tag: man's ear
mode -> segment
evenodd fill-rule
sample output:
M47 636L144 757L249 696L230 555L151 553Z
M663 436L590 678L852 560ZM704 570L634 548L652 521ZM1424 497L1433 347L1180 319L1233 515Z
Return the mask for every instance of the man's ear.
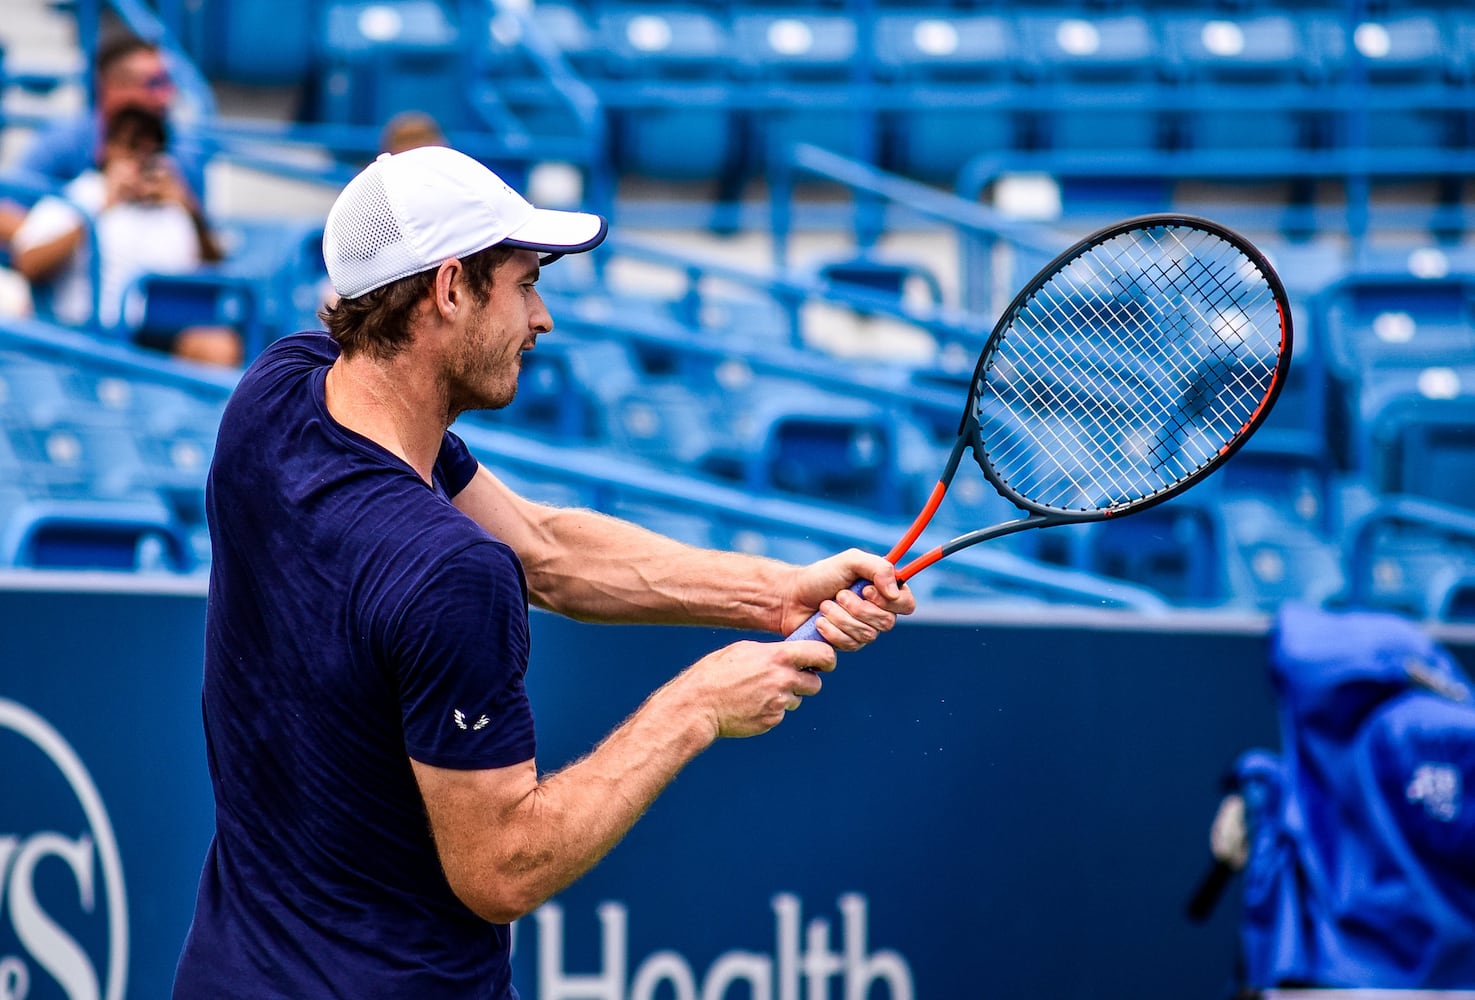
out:
M466 290L464 286L465 271L460 259L452 258L442 263L437 270L433 286L433 299L436 311L447 321L454 317L456 309L465 303Z

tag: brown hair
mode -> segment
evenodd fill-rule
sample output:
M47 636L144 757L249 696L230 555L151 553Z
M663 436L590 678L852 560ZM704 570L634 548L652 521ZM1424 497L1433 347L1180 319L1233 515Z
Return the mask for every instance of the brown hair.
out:
M147 109L133 105L128 105L113 113L106 122L104 128L104 139L108 142L116 142L133 149L143 145L151 146L155 151L162 152L168 146L169 138L168 125L163 117Z
M138 52L157 52L161 51L157 44L130 34L122 33L110 37L99 44L94 57L94 73L99 80L106 75L120 62Z
M351 298L341 298L335 303L324 307L319 314L331 336L337 341L344 356L349 358L362 353L381 360L392 358L409 344L414 313L433 286L438 268L417 273ZM485 306L489 299L495 271L515 253L511 247L496 245L461 258L465 283L479 306Z

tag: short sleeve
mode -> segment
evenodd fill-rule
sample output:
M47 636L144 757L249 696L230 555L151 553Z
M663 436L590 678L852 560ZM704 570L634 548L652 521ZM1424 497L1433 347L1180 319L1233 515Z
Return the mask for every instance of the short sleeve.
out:
M465 547L432 570L407 601L391 639L391 655L399 691L406 751L411 758L432 766L461 769L495 768L519 763L535 757L533 717L524 682L529 653L528 609L523 575L514 555L502 544L489 540Z
M453 498L466 488L475 476L479 466L477 459L472 455L463 441L456 435L448 430L444 436L434 469L434 475L445 490L447 496Z
M81 213L64 199L47 196L39 200L30 210L13 236L12 245L16 251L22 251L50 242L85 226L88 222Z

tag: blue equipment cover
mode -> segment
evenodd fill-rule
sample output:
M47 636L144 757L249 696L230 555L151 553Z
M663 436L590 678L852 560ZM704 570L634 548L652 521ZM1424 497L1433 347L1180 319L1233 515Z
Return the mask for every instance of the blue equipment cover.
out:
M1475 987L1475 691L1450 654L1408 620L1382 613L1333 613L1295 603L1280 610L1269 665L1281 706L1282 754L1250 751L1236 765L1250 839L1242 923L1247 985L1256 989L1283 986L1457 989Z

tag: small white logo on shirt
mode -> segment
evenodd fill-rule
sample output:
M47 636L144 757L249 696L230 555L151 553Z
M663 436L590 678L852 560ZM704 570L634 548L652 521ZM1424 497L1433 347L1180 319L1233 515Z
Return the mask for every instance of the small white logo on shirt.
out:
M482 715L473 723L468 728L468 723L465 715L461 710L457 709L453 711L453 719L457 727L463 730L479 731L489 724L490 720L486 715Z
M1452 764L1426 762L1419 765L1406 789L1406 798L1411 803L1421 803L1429 816L1439 821L1450 822L1458 817L1461 807L1461 772Z

